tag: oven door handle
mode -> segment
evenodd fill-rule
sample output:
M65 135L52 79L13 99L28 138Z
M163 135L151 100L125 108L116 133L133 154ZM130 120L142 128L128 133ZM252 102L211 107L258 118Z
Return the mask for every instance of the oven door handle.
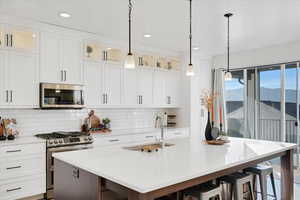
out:
M48 148L48 151L54 153L62 152L67 151L72 151L79 150L90 149L94 146L90 145L75 145L73 146L58 147L54 147Z

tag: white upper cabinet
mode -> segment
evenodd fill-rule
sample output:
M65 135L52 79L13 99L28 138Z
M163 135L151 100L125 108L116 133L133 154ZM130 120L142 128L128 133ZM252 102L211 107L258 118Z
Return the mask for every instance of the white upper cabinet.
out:
M103 70L101 63L93 62L85 62L84 66L85 92L85 97L86 101L85 102L88 107L93 108L99 107L100 105L104 104L104 95L102 90L103 88L103 77L102 68Z
M124 104L129 105L138 105L151 106L153 101L152 102L153 92L153 70L151 69L137 68L139 69L125 69L124 74Z
M64 83L81 84L83 72L82 71L82 50L81 41L78 39L74 39L71 37L63 37L56 34L50 33L41 33L41 50L40 60L41 82L60 83Z
M38 73L37 56L20 52L6 52L4 51L0 53L0 68L1 72L2 72L0 76L1 80L0 84L0 105L2 106L9 107L34 108L38 107L39 92Z
M146 105L148 106L152 105L153 101L153 70L151 69L137 69L137 94L139 99L138 103L142 105Z
M154 71L153 80L153 101L154 105L159 106L166 105L167 103L167 98L165 94L166 94L166 80L167 72L158 70L156 70Z
M180 85L181 81L180 72L173 71L169 71L168 73L167 71L166 82L166 90L165 88L166 96L166 101L167 105L176 106L178 106L180 103Z
M123 95L124 97L123 102L125 105L129 105L131 106L136 105L140 103L140 98L137 94L137 71L134 69L124 69L124 80Z
M82 83L82 59L81 42L78 40L70 38L63 38L60 43L61 67L64 72L64 82L69 83L73 83L78 84Z
M8 53L7 68L7 76L8 88L7 88L10 92L9 105L15 106L34 107L38 107L39 91L38 74L38 70L37 59L36 55L32 55L21 53L16 53L10 52L12 53Z
M38 40L39 34L38 32L28 28L25 28L16 26L4 25L0 26L0 34L1 48L12 50L21 51L27 53L36 53L38 50Z
M8 100L7 101L8 97L8 93L5 89L5 80L4 82L5 74L5 67L7 62L6 61L6 52L2 51L0 51L0 106L3 105L5 105Z
M105 61L103 69L104 73L103 72L104 78L104 82L103 86L104 102L105 105L121 105L121 95L122 75L122 66L106 62Z

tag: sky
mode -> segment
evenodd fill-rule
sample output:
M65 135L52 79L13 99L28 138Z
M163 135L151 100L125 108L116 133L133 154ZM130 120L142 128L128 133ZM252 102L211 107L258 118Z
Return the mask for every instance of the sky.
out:
M260 77L260 87L269 88L273 89L280 88L280 70L278 69L274 70L262 71L259 73ZM285 85L286 89L291 89L295 90L296 88L296 69L294 68L289 68L285 70ZM237 78L234 78L230 81L226 81L225 85L226 89L227 90L238 89L243 88L243 85L239 82Z

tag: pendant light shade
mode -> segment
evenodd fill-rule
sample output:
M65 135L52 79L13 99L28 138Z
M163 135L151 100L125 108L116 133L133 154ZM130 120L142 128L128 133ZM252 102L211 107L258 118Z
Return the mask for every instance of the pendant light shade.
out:
M186 72L186 76L194 76L195 74L193 69L193 65L191 64L189 64Z
M189 64L187 68L186 75L187 76L194 76L194 70L192 62L192 0L188 0L190 1L189 13L190 11L190 25L189 23L190 27L189 40Z
M133 53L132 55L131 46L131 22L133 5L132 4L132 0L129 0L128 9L129 7L129 16L128 14L129 20L128 19L129 25L129 50L128 54L125 59L124 66L125 68L130 69L134 69L136 65L135 64L135 59Z
M133 54L128 54L126 57L124 64L124 67L128 69L134 69L135 67L135 59Z
M234 16L233 15L232 13L227 13L223 16L226 18L227 18L227 69L225 73L225 77L224 77L226 81L228 81L232 79L232 75L229 68L230 66L230 17Z

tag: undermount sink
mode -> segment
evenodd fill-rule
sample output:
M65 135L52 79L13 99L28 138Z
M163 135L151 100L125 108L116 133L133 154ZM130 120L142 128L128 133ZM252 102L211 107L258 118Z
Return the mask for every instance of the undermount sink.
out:
M135 151L146 151L150 152L153 151L157 151L157 150L162 148L162 144L160 143L152 143L148 144L136 145L134 146L124 147L124 149ZM164 143L164 147L169 147L174 146L174 144L168 143Z

